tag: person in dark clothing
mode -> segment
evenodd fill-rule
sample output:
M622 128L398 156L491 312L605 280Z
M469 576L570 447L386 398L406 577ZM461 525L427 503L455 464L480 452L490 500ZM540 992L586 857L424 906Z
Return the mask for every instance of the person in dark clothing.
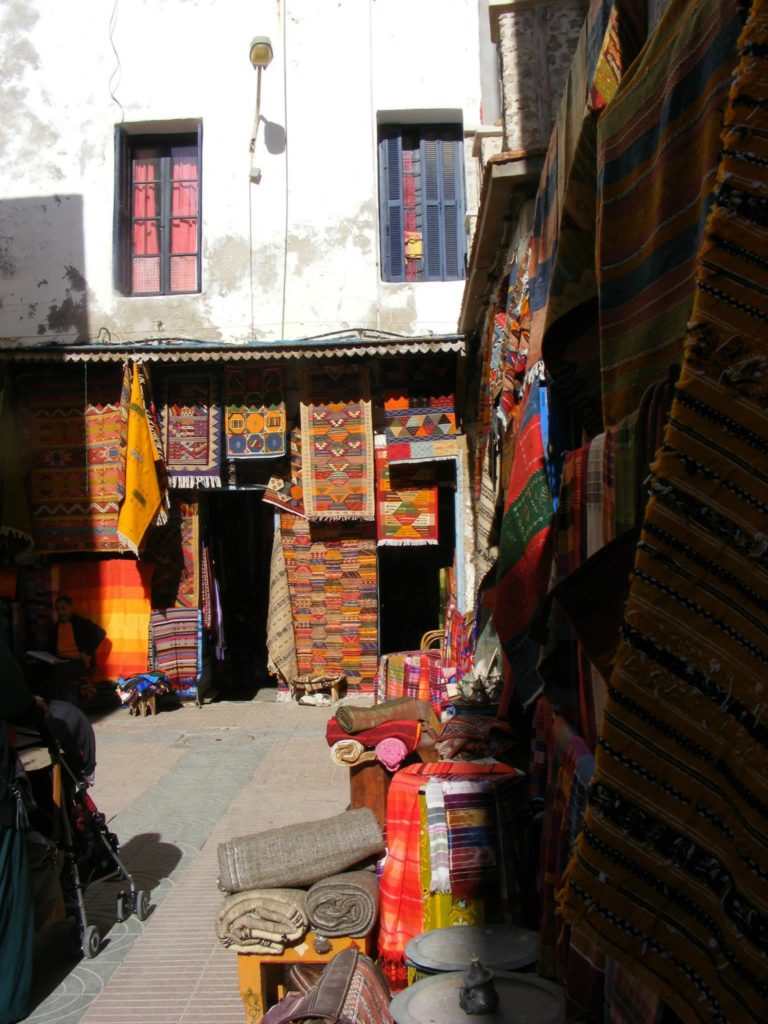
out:
M34 906L30 881L26 831L27 817L17 770L17 758L9 737L9 723L34 726L44 732L44 710L28 687L22 670L5 641L0 637L0 965L0 1024L12 1024L27 1017L29 992L31 984L34 931Z
M55 603L57 622L51 627L47 650L61 660L51 666L44 677L38 676L35 682L35 690L46 700L67 700L76 705L78 697L78 685L94 664L95 652L106 636L105 631L95 623L75 612L72 599L66 595L59 595Z

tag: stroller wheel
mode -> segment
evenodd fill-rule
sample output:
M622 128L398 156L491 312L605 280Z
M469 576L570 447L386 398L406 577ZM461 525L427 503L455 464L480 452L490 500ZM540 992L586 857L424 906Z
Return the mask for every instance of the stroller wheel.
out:
M138 921L143 921L148 917L150 906L150 893L145 890L139 890L136 894L135 910Z
M116 920L119 922L124 922L128 917L130 912L128 911L126 894L123 890L116 896Z
M88 959L92 959L98 954L101 944L101 937L97 926L93 925L89 925L83 932L82 941L81 945L83 956Z

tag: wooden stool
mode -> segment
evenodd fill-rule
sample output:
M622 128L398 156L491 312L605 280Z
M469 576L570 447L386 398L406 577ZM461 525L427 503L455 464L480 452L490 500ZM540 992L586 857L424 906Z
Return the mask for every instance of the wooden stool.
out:
M326 938L310 931L299 944L286 948L282 954L266 954L238 952L238 969L240 994L244 1004L246 1024L258 1024L267 1010L278 1002L284 993L281 977L284 968L293 964L324 964L333 959L335 955L345 949L355 947L366 955L370 953L370 936L355 938L348 937ZM318 953L315 947L322 948L331 945L327 952Z
M288 681L292 697L299 699L303 695L330 690L332 702L339 702L342 690L346 685L346 673L336 674L300 675Z
M153 694L149 696L140 696L138 700L130 707L129 712L131 716L143 717L157 714L157 695Z

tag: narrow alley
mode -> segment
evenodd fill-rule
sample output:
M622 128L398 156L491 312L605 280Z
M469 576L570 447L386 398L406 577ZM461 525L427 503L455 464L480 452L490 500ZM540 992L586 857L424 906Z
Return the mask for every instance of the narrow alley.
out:
M116 922L115 904L118 882L99 882L88 889L88 912L105 937L100 953L92 960L81 959L76 928L61 924L42 935L36 951L35 978L29 1024L192 1024L242 1024L244 1012L238 989L237 956L218 943L213 924L224 894L217 889L217 843L233 836L330 816L344 810L349 800L349 774L331 762L324 733L329 709L275 701L275 689L262 689L254 701L183 706L151 717L133 718L122 708L95 720L98 766L92 796L121 841L121 855L139 887L152 890L152 911L143 924L133 915L123 923Z

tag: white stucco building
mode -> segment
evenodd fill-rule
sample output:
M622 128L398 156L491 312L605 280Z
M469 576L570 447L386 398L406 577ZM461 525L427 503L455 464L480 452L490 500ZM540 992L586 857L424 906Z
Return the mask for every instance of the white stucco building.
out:
M1 14L4 87L0 101L0 338L4 344L127 342L183 338L217 343L312 338L356 328L415 336L456 332L463 287L467 224L472 224L478 192L472 138L482 119L480 52L490 38L486 4L467 0L275 0L244 4L239 0L117 0L113 5L88 0L77 9L48 0L6 0ZM460 159L449 169L460 205L448 212L459 232L445 244L454 270L437 268L428 281L395 280L382 264L378 136L401 126L440 127L438 138L458 139ZM409 263L426 261L426 231L419 216L409 235ZM268 37L274 56L261 72L248 59L252 37ZM176 169L164 185L157 160L164 155ZM486 81L495 89L494 69L486 62ZM259 104L255 147L249 150Z

